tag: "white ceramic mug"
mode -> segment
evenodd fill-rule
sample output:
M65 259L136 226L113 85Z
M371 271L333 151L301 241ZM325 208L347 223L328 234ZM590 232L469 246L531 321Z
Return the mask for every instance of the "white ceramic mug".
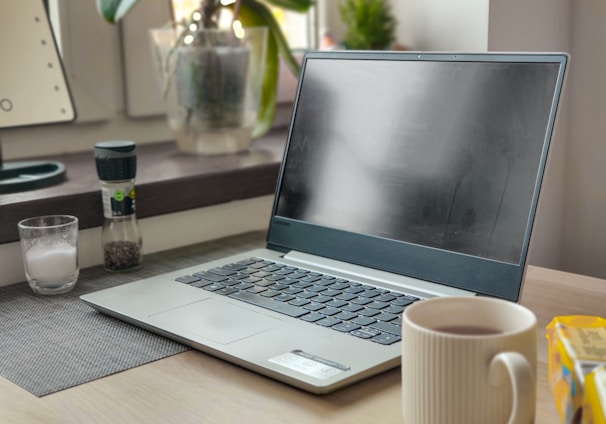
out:
M402 328L402 394L404 423L409 424L528 424L534 421L536 394L537 328L535 315L525 307L509 301L483 297L444 297L419 301L404 310Z

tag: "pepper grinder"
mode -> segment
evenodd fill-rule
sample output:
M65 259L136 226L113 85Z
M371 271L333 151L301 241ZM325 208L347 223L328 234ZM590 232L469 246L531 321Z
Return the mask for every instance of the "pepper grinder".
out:
M94 150L96 163L97 173L101 181L101 188L104 216L102 232L102 241L105 269L112 272L134 271L140 268L142 264L142 239L136 216L135 187L136 165L135 143L131 141L108 141L97 143Z

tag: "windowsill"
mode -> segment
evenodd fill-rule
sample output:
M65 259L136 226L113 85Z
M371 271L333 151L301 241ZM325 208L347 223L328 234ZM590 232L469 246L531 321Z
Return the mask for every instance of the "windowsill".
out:
M276 183L286 139L286 130L277 129L254 141L248 151L228 155L210 156L189 155L179 151L173 141L137 146L137 174L136 181L138 218L144 218L256 197L274 193ZM80 229L102 226L103 215L99 183L92 151L59 156L50 156L38 159L62 162L66 167L67 179L64 183L46 188L0 196L0 244L18 241L17 222L26 217L51 214L71 214L79 217Z

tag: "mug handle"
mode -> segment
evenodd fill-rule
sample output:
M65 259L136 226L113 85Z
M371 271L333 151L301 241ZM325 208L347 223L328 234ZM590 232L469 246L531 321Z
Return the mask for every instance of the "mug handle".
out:
M509 375L512 387L512 412L509 419L509 424L528 424L534 422L535 407L536 399L535 376L532 368L526 359L522 354L515 352L503 352L496 355L492 360L489 369L489 381L492 386L501 386Z

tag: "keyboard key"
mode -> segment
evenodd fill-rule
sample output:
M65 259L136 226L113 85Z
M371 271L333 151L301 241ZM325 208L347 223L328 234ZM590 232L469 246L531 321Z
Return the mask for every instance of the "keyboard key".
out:
M283 302L287 302L291 300L295 299L295 296L287 294L282 293L273 298L275 300Z
M270 290L266 290L259 293L259 295L264 297L271 298L277 296L282 293L278 291L273 290L269 289Z
M228 279L228 277L203 271L204 272L199 272L194 274L194 276L198 277L205 280L213 282L220 282Z
M360 305L366 305L372 302L372 299L371 299L364 297L358 297L356 298L351 300L352 305L353 304Z
M272 281L277 281L282 280L286 277L279 275L277 275L273 274L275 275L270 275L264 278L267 280Z
M304 321L311 322L315 322L325 318L325 316L316 312L312 312L308 314L301 317L300 319Z
M235 264L232 265L238 266L242 266L246 267L256 262L255 259L247 259L236 262ZM233 264L228 265L229 266Z
M313 302L302 307L305 309L309 311L319 311L319 310L324 308L324 306L325 305Z
M279 270L280 270L281 267L274 265L270 265L272 266L267 266L261 269L262 271L270 273L273 273Z
M269 264L267 264L263 261L264 262L259 262L252 264L249 265L250 268L256 269L260 269L265 267Z
M370 339L376 336L381 333L374 330L365 328L360 328L360 329L352 331L349 333L357 337L365 339Z
M255 283L262 280L261 278L256 277L252 276L249 276L247 277L239 280L242 282L245 283Z
M297 294L297 297L307 299L309 299L317 296L317 293L305 291Z
M336 324L339 324L340 322L339 320L333 317L325 317L324 319L316 321L316 324L326 327L331 327Z
M382 333L372 338L371 341L385 345L390 345L394 343L398 342L401 340L401 336L386 333Z
M363 292L366 290L364 287L360 286L353 286L353 285L344 291L348 293L357 294Z
M318 310L318 312L324 315L328 316L332 316L337 314L342 311L338 308L326 307L325 308Z
M333 284L330 287L337 290L344 290L350 287L350 284L345 282L337 282Z
M311 285L306 288L307 291L309 291L317 293L325 291L327 289L323 286L317 285Z
M377 301L384 302L388 302L388 303L396 299L396 296L392 294L384 294L374 299Z
M345 311L353 312L357 312L364 309L364 306L360 305L353 304L349 304L349 305L344 306L341 308Z
M369 289L371 290L366 290L363 292L359 293L359 296L367 298L373 298L381 295L382 293L383 295L383 290L377 289Z
M241 300L245 302L259 306L267 309L293 317L300 317L308 313L305 309L282 302L278 302L270 298L267 298L243 291L242 291L229 295L229 297Z
M226 296L233 293L238 292L238 290L233 288L234 287L225 287L221 289L215 291L215 293Z
M366 308L366 309L361 310L358 312L358 316L359 315L367 317L373 317L380 314L380 311L373 309Z
M300 281L298 282L293 284L293 287L301 288L304 289L308 287L313 286L313 283L309 282L306 282Z
M203 287L204 290L212 292L219 290L225 287L225 286L219 283L213 283Z
M302 306L310 303L310 301L306 299L303 299L297 298L289 302L288 303L295 306Z
M321 292L321 294L328 296L334 297L342 293L342 291L330 288Z
M333 299L329 301L324 303L327 306L338 308L340 308L348 304L346 301L335 299Z
M382 312L382 313L373 317L379 321L390 322L394 323L392 321L398 318L398 315L386 313Z
M335 317L343 321L349 321L354 318L357 317L357 314L352 312L345 311L343 311L338 314L339 315L335 315Z
M268 289L267 288L260 286L254 286L246 290L247 292L256 294L264 291Z
M366 305L368 308L377 309L383 309L390 305L389 304L389 303L377 301L378 300L373 300L373 302Z
M266 279L264 279L257 281L255 284L258 286L266 287L273 286L274 284L274 282Z
M341 323L334 325L332 328L338 331L345 332L351 332L357 330L361 328L361 326L354 324L350 322L341 322ZM373 336L368 336L371 337Z
M404 297L400 297L395 300L391 301L392 305L401 306L403 307L411 304L415 302L414 301L403 296Z
M350 293L343 293L341 294L336 296L336 299L347 301L351 301L351 300L356 298L357 296L356 294Z
M230 269L235 271L239 271L243 270L247 268L247 264L235 263L231 263L233 264L228 264L223 267L223 268Z
M207 271L210 273L211 273L224 276L230 276L237 273L236 272L236 271L228 269L229 268L214 268Z
M325 303L332 300L333 298L329 296L325 296L321 294L313 298L313 301L319 303Z
M196 277L192 275L186 275L179 277L175 278L175 281L187 284L191 284L191 283L199 281L201 279L198 277Z
M392 305L382 311L384 312L394 314L400 314L403 312L404 308L405 307L394 305Z
M400 335L402 331L401 327L391 323L387 322L378 321L373 323L369 324L370 327L379 330L379 331L389 333L395 335Z
M376 322L376 320L374 318L362 316L359 316L351 321L354 323L363 326L367 326Z
M306 282L312 282L312 283L318 280L320 280L320 277L311 273L301 279L301 281Z

